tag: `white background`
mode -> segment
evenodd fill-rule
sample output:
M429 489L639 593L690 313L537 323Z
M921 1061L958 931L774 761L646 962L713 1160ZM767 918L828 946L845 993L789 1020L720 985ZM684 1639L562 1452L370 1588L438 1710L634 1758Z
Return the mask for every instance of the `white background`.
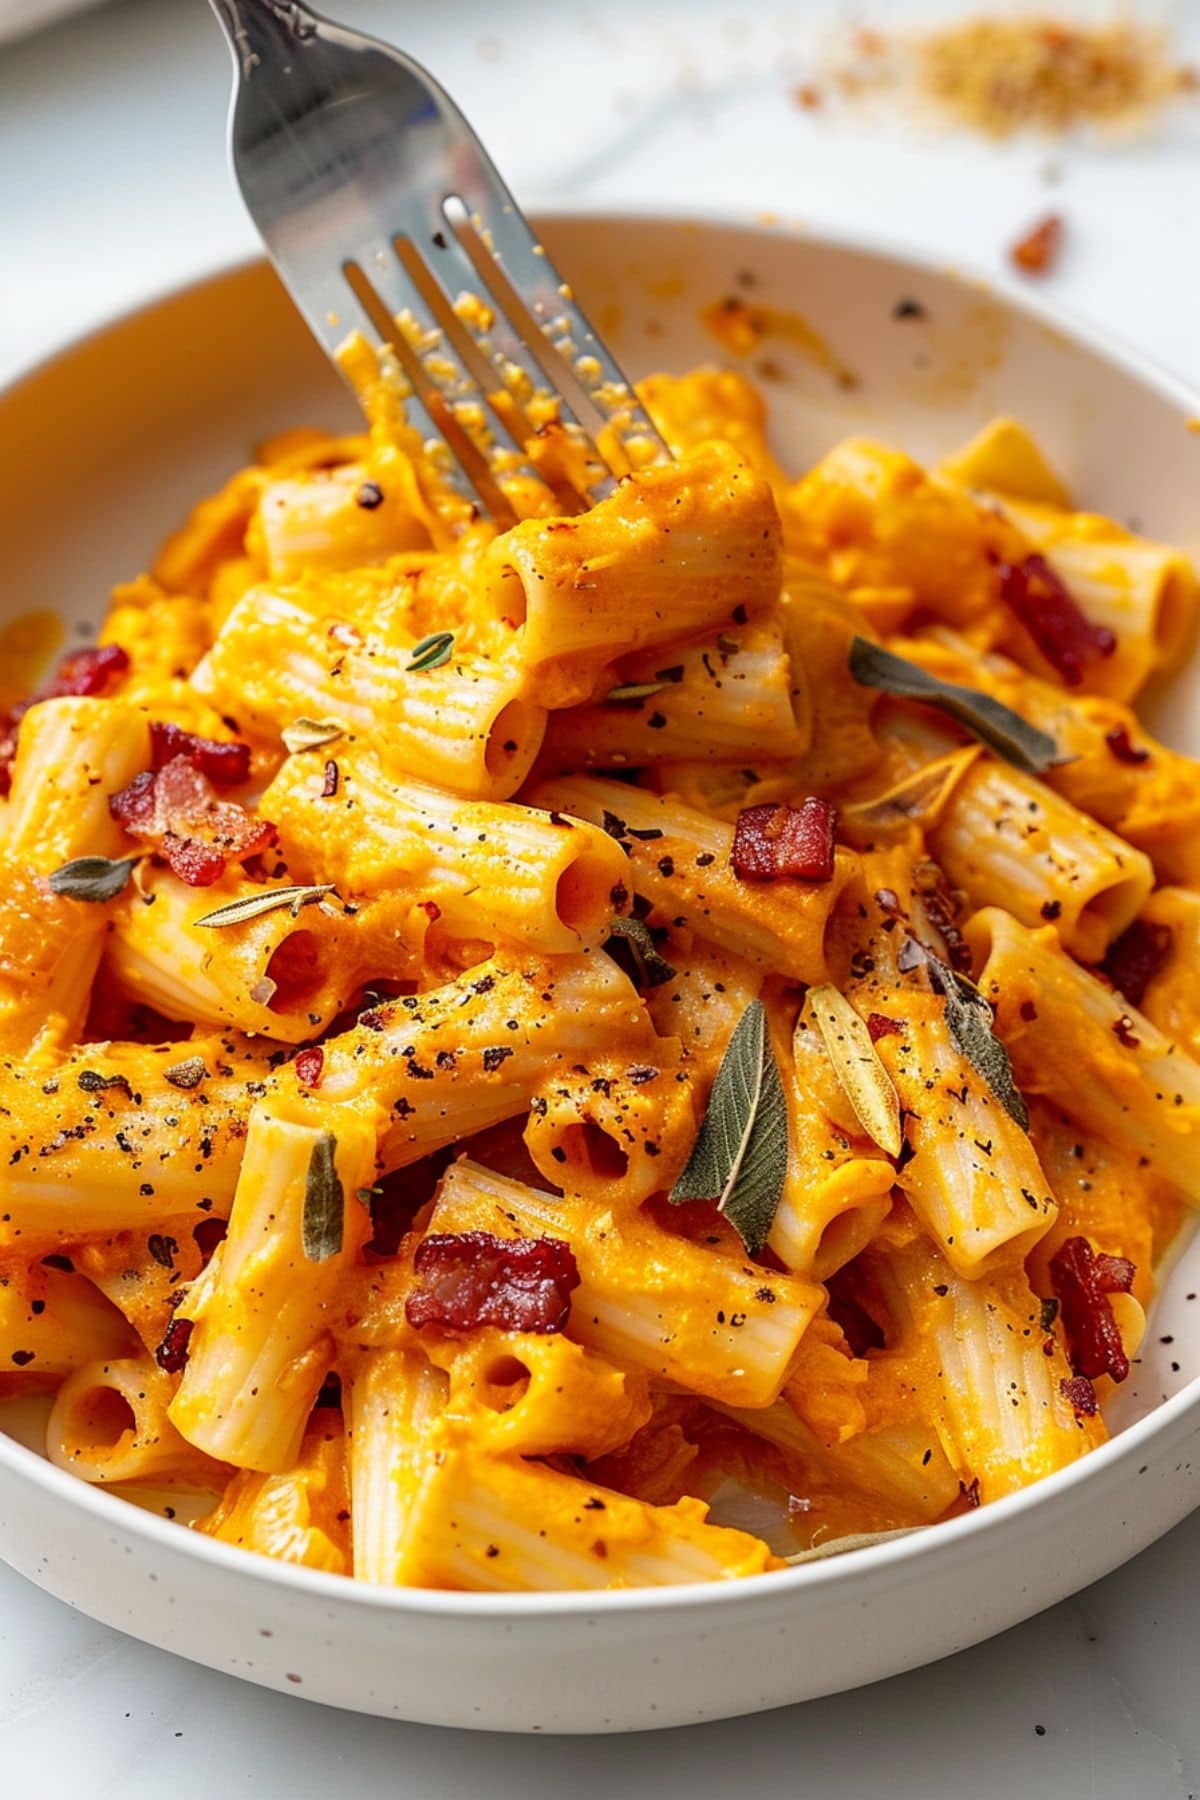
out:
M216 1676L86 1622L0 1567L0 1793L157 1800L226 1794L433 1797L626 1796L709 1800L735 1792L898 1800L954 1795L979 1800L1181 1800L1200 1791L1200 1514L1104 1584L985 1647L868 1691L746 1721L651 1736L598 1740L484 1738L343 1715ZM877 232L993 278L1004 273L1004 246L1051 206L1066 218L1067 252L1046 293L1200 383L1200 101L1144 143L988 146L887 114L800 112L788 93L814 73L822 37L843 9L775 0L515 0L488 7L465 0L339 0L347 16L427 60L475 120L518 192L529 199L669 202ZM126 0L0 50L0 377L124 305L254 245L225 170L222 143L228 65L203 0ZM1200 59L1200 6L1164 8L1190 53ZM904 18L950 9L908 0ZM869 17L884 24L901 9L877 4Z

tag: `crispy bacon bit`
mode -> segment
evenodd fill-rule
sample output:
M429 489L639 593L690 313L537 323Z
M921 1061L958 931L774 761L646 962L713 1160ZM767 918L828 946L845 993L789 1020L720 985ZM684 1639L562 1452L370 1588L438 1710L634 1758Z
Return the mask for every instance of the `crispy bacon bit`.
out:
M1129 1364L1108 1295L1130 1292L1136 1268L1128 1259L1095 1252L1087 1238L1080 1235L1065 1240L1050 1262L1051 1282L1061 1305L1061 1320L1074 1372L1091 1380L1106 1373L1116 1382L1124 1381L1129 1372Z
M829 881L834 873L834 809L825 799L808 796L799 808L769 802L741 810L737 818L730 862L736 875L744 881L765 882L787 877L815 882Z
M1010 249L1011 262L1022 272L1029 275L1040 276L1050 273L1056 264L1062 248L1063 222L1060 215L1048 214Z
M103 694L112 682L128 669L130 660L127 652L117 644L110 644L72 652L62 659L49 683L40 693L18 703L6 714L0 716L0 797L7 795L11 786L11 772L16 753L20 721L31 706L48 699L71 697L95 697Z
M1125 1013L1113 1023L1112 1029L1119 1042L1126 1048L1134 1049L1139 1047L1140 1041L1133 1029L1133 1020Z
M250 771L250 747L243 742L210 740L189 732L171 722L151 721L150 728L153 771L159 771L176 758L183 757L218 787L239 785L248 779Z
M1085 665L1113 654L1116 647L1116 636L1106 627L1095 624L1082 613L1063 581L1040 554L1032 553L1017 564L998 563L1001 596L1030 635L1038 649L1068 687L1081 684Z
M323 1070L324 1052L321 1046L310 1046L298 1052L294 1060L294 1067L298 1081L304 1086L314 1088L319 1084Z
M872 1043L876 1043L885 1037L902 1034L904 1028L901 1022L879 1012L871 1012L867 1019L867 1027Z
M275 841L276 829L269 821L253 816L235 802L218 800L208 777L185 756L175 756L159 770L145 770L109 800L110 815L132 837L152 844L178 877L190 886L208 886L220 878L229 862L241 862L269 847Z
M1099 1404L1092 1382L1085 1376L1080 1375L1069 1378L1065 1378L1060 1381L1060 1390L1071 1405L1077 1418L1094 1417L1099 1413Z
M1133 744L1127 725L1121 724L1112 728L1105 733L1105 742L1113 756L1121 763L1133 766L1144 764L1151 759L1151 753L1147 748Z
M454 1334L488 1325L549 1335L562 1330L567 1320L571 1295L580 1279L574 1255L566 1241L551 1238L505 1240L482 1230L426 1236L415 1251L414 1266L417 1284L406 1300L406 1319L416 1329L430 1324Z
M1170 927L1137 919L1110 946L1101 968L1115 987L1132 1006L1140 1008L1147 988L1160 971L1171 951L1173 936Z
M187 1361L189 1341L193 1330L193 1321L174 1318L155 1352L155 1359L159 1367L171 1374L182 1373Z

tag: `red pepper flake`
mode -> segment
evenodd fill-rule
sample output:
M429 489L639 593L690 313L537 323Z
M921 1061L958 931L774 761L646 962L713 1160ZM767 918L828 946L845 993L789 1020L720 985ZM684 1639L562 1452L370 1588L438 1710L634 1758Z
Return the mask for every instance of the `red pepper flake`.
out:
M422 1239L413 1258L416 1284L406 1300L406 1319L416 1330L431 1324L455 1335L485 1325L544 1334L560 1332L567 1322L571 1294L581 1280L574 1255L568 1243L554 1238L504 1239L482 1230L458 1234L435 1234Z
M1026 1022L1034 1022L1038 1016L1035 1004L1030 998L1021 1002L1019 1009L1019 1017Z
M1113 727L1105 733L1105 743L1116 760L1124 764L1134 766L1143 764L1151 760L1151 753L1147 748L1133 744L1127 724L1121 724Z
M968 1509L977 1509L981 1504L980 1482L977 1476L969 1484L959 1483L960 1493Z
M1061 1305L1061 1320L1074 1373L1092 1379L1107 1373L1116 1383L1124 1380L1129 1372L1129 1364L1109 1299L1109 1294L1130 1292L1136 1269L1128 1259L1095 1252L1087 1238L1080 1235L1065 1240L1050 1262L1051 1282Z
M222 1218L210 1217L201 1220L194 1226L192 1234L202 1260L202 1266L207 1266L218 1245L224 1240L227 1234L227 1222Z
M885 1037L902 1034L904 1028L901 1022L879 1012L871 1012L866 1021L868 1030L872 1043L876 1043Z
M1032 553L1017 564L998 563L1001 596L1028 632L1040 652L1069 687L1081 684L1086 664L1114 654L1117 638L1108 628L1094 623L1083 614L1059 575L1040 554Z
M1047 215L1010 248L1010 259L1016 268L1025 274L1040 277L1051 272L1057 263L1062 248L1063 222L1061 215L1051 213Z
M252 815L235 802L218 799L209 778L186 755L173 758L160 769L143 771L108 801L111 816L132 838L151 843L179 878L190 886L208 886L221 877L230 862L241 862L271 846L277 833L273 823Z
M189 1341L193 1330L193 1321L175 1318L171 1323L155 1352L155 1359L159 1367L171 1374L182 1373L187 1361Z
M741 810L737 818L730 862L736 875L744 881L765 882L787 877L815 882L826 882L833 876L835 811L827 800L810 796L797 808L782 804L766 803Z
M1135 1049L1140 1046L1140 1040L1133 1030L1133 1022L1129 1015L1123 1015L1113 1023L1112 1029L1119 1042L1126 1048Z
M339 784L339 767L337 761L329 758L324 764L321 797L326 798L337 796Z
M1092 1382L1086 1376L1078 1375L1060 1380L1060 1390L1070 1403L1077 1418L1094 1417L1099 1413L1099 1404Z
M310 1046L299 1051L294 1060L294 1067L298 1081L304 1086L314 1088L319 1084L323 1070L324 1056L323 1048L319 1046Z
M236 786L246 781L250 773L250 747L238 740L222 741L207 739L187 731L170 722L152 721L150 725L152 768L156 773L177 757L183 757L218 787Z
M1141 1006L1147 987L1160 971L1171 951L1174 936L1170 927L1137 919L1111 945L1100 967L1123 997L1134 1007Z

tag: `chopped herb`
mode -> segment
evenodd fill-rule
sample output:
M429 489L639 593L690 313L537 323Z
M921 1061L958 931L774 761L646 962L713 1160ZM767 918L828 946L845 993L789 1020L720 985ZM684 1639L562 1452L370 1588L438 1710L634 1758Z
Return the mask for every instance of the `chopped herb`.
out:
M340 1252L343 1243L344 1221L344 1192L336 1166L336 1138L327 1131L319 1137L313 1147L306 1176L302 1228L302 1247L307 1260L319 1263Z
M222 927L240 924L283 907L289 907L295 918L302 907L321 900L327 895L335 892L333 883L312 886L289 885L268 889L234 900L195 920L194 925L198 927Z
M662 691L666 683L656 682L623 684L610 689L605 696L605 704L625 705L638 705L646 699Z
M319 719L302 716L283 729L281 734L283 743L289 752L295 754L327 745L346 733L350 727L343 721L334 717Z
M405 672L424 672L441 666L451 658L454 641L454 632L440 631L428 635L412 646L409 662L405 666Z
M116 897L127 885L133 870L142 859L138 856L115 860L100 856L85 856L68 861L48 876L48 884L52 892L60 896L87 902L104 903Z
M78 1072L77 1083L81 1090L91 1093L99 1092L114 1088L122 1089L126 1095L131 1097L132 1091L127 1077L119 1073L107 1075L93 1069L83 1069Z
M712 1200L735 1228L749 1253L757 1254L767 1242L780 1199L788 1158L787 1109L781 1079L767 1031L763 1002L754 999L745 1010L730 1039L715 1080L702 1126L687 1164L669 1194L673 1205L693 1200Z

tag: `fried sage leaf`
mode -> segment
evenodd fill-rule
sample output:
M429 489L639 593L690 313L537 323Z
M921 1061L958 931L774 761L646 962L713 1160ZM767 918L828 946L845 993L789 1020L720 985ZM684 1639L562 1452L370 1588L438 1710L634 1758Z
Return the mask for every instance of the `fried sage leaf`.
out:
M340 1252L343 1242L345 1205L344 1189L336 1167L336 1137L326 1131L314 1144L306 1176L302 1229L302 1249L307 1260L319 1263Z
M286 885L247 895L226 904L196 919L193 924L198 927L222 927L240 924L280 908L289 907L294 918L303 906L317 902L334 891L334 883L313 886L297 885Z
M127 885L133 870L142 859L138 856L115 860L100 856L85 856L68 861L50 874L47 879L51 891L57 895L83 901L102 903L115 898Z
M715 1080L703 1124L687 1164L668 1196L674 1205L693 1200L712 1200L735 1228L751 1255L765 1247L781 1196L788 1158L787 1110L781 1079L769 1039L763 1002L754 999L743 1014L730 1039Z
M843 804L838 811L843 832L857 843L902 836L914 822L929 827L936 825L959 783L981 754L982 745L972 744L945 754L908 775L884 791L862 802Z
M629 943L642 976L641 985L648 987L659 986L673 979L677 971L662 956L649 929L643 921L632 917L614 917L608 925L609 936L621 938Z
M849 667L854 680L863 686L935 707L953 719L1005 760L1027 773L1040 773L1064 760L1054 739L988 694L944 681L913 663L856 634L850 645Z
M840 1082L864 1131L890 1156L899 1156L902 1140L899 1096L874 1046L867 1026L851 1003L831 984L818 984L809 990L808 1007Z
M338 718L330 717L319 719L302 716L283 729L281 734L282 740L288 751L293 754L321 747L334 741L349 731L348 725Z
M926 967L932 986L945 999L947 1027L954 1045L986 1081L1009 1114L1024 1130L1028 1130L1029 1119L1026 1104L1015 1083L1007 1049L995 1034L992 1008L973 983L930 953L925 952Z

